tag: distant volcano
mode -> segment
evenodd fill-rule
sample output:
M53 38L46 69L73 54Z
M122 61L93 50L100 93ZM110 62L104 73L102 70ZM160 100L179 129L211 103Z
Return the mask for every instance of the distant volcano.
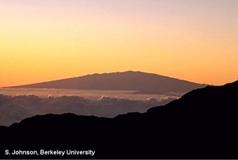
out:
M185 93L198 88L204 87L204 85L191 82L168 77L150 73L129 71L125 72L119 72L111 73L95 74L72 78L65 79L52 81L26 85L18 86L14 87L33 88L44 88L67 89L77 89L92 90L90 89L97 90L132 90L137 91L140 93L164 94L169 93Z

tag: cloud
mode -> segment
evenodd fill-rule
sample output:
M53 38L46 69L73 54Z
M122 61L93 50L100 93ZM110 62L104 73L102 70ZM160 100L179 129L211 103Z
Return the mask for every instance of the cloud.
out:
M153 98L149 98L145 100L133 100L117 98L114 98L103 96L97 99L88 99L81 97L73 96L51 97L24 96L10 96L0 95L0 125L10 125L13 123L18 122L26 118L36 115L41 115L51 113L56 114L69 113L73 113L81 115L93 115L103 117L114 117L120 114L131 112L144 112L148 109L152 107L162 105L174 100L170 98L166 98L161 101L159 101Z

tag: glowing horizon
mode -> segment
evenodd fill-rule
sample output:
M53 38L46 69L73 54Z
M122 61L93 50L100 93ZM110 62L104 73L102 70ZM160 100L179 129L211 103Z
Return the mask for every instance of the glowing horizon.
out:
M210 84L222 84L234 81L238 78L238 0L232 0L112 0L50 0L46 1L38 0L0 0L0 17L1 21L0 34L0 87L40 82L61 79L95 73L113 72L133 70L154 73L199 83Z

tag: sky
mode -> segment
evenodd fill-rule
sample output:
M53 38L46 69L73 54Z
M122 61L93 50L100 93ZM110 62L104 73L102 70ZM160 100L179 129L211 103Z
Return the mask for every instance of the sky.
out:
M131 70L149 72L178 78L200 83L213 84L218 85L237 80L238 76L238 0L20 0L0 0L0 87L32 83L71 77L94 73L125 71Z

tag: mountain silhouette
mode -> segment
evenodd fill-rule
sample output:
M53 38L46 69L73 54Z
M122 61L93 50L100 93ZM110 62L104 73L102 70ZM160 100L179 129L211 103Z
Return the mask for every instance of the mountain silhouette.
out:
M30 88L47 88L68 89L79 89L110 90L133 90L144 93L172 93L174 92L179 93L183 93L188 92L194 89L204 87L204 85L168 77L150 73L138 72L129 71L127 72L120 72L112 73L96 74L88 75L80 77L66 79L53 81L34 84L19 86L15 87Z
M68 147L75 148L91 148L96 150L96 158L238 158L238 132L237 128L238 116L238 81L222 86L208 86L188 93L181 98L166 105L150 109L145 113L132 113L118 116L112 119L95 117L79 116L71 114L55 115L36 116L25 120L8 128L1 128L1 143L8 147L16 146L23 148L42 148L46 147L59 149Z

